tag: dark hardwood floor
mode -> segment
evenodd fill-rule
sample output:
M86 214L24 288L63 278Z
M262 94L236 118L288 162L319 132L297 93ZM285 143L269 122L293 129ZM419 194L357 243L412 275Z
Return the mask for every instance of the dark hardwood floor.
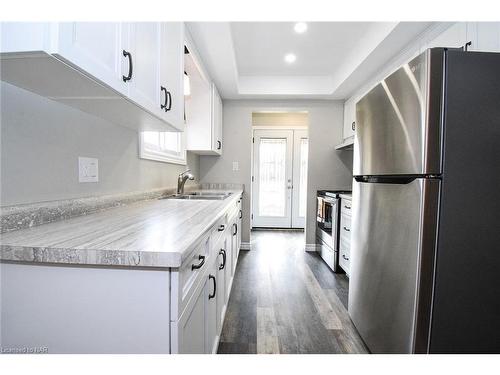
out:
M316 253L304 253L304 233L291 231L253 231L252 236L252 251L241 251L220 341L218 353L367 353L367 349L349 318L347 311L348 279L345 275L334 274Z

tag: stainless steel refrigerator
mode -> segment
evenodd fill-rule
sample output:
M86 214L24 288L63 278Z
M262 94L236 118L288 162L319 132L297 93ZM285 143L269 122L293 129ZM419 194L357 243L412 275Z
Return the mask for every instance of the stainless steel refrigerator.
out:
M353 172L353 211L349 313L358 331L371 351L377 353L500 353L500 93L500 54L435 48L428 50L400 68L377 85L357 103Z

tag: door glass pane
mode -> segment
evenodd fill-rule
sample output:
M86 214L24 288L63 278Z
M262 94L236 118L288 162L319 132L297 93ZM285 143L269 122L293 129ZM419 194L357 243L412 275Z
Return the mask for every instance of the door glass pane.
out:
M286 155L287 139L277 138L268 138L264 139L260 139L259 150L259 216L278 216L282 217L286 215Z
M302 138L300 142L300 159L299 192L299 217L305 217L306 213L307 188L307 177L308 155L308 138Z

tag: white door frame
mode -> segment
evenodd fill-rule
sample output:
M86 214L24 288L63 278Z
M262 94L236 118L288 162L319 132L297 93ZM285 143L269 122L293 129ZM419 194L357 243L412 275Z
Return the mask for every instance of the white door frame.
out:
M252 185L251 189L252 193L251 200L252 212L251 227L301 228L305 228L305 217L299 217L300 181L300 140L303 138L308 138L308 130L304 127L263 127L259 126L253 128L252 166ZM259 192L258 185L259 172L258 159L258 148L261 138L287 138L287 171L285 180L287 191L286 214L282 217L258 217Z
M301 139L308 139L308 130L294 130L293 155L293 178L292 201L292 217L291 228L305 228L305 216L300 216L300 194L301 196L300 183L301 159L302 159L301 150ZM305 186L306 202L307 200L307 172L306 174L306 188ZM308 162L308 155L306 155L306 159Z

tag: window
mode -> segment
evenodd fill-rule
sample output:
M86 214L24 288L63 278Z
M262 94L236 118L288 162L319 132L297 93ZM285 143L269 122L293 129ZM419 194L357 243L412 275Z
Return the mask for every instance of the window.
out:
M186 164L185 136L183 132L165 132L145 131L140 133L140 158L178 164Z

